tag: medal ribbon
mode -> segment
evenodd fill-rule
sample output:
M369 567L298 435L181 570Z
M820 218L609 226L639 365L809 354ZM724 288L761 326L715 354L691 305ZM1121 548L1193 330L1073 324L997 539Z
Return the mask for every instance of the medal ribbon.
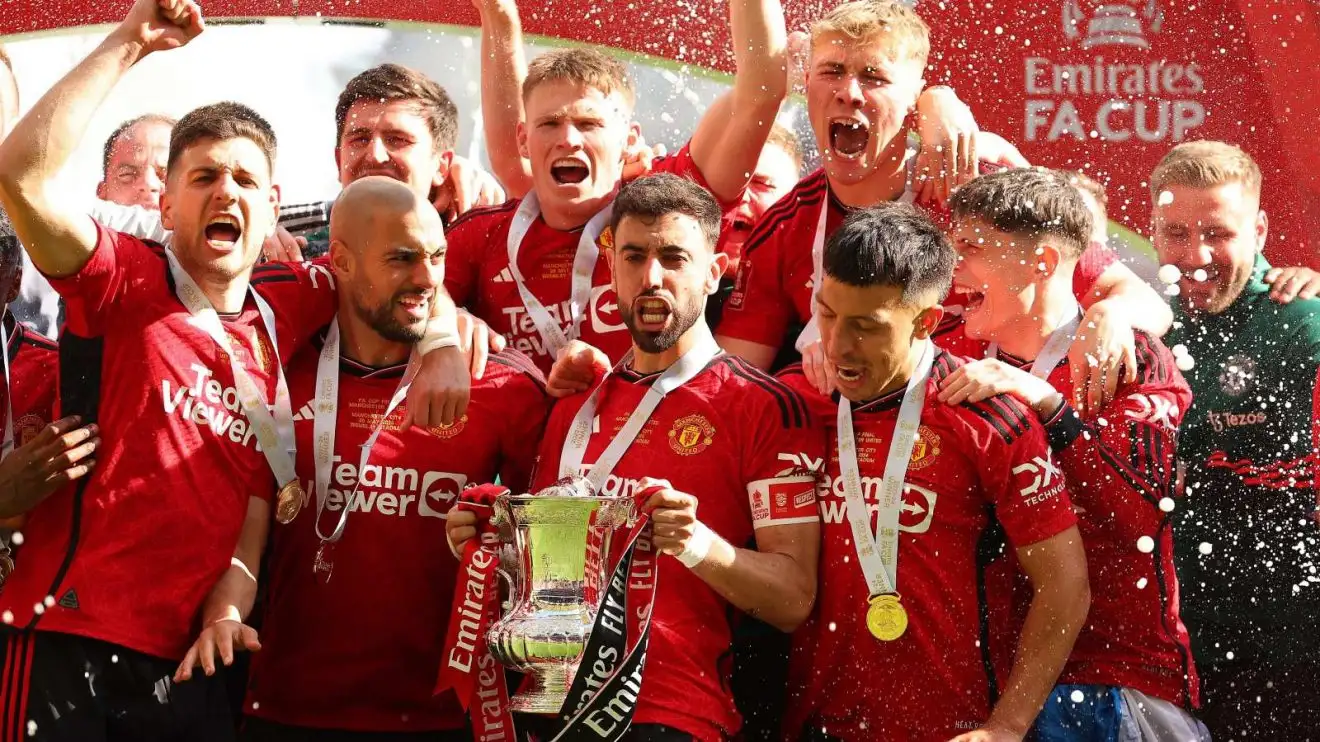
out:
M704 323L700 323L690 330L697 334L695 344L653 383L619 432L584 476L597 492L602 491L607 478L668 392L688 382L722 352ZM609 377L607 372L575 416L569 430L561 456L558 473L560 477L576 476L580 473L600 399ZM634 353L630 350L615 370L629 363Z
M823 278L823 254L825 245L830 199L827 180L825 196L822 200L821 211L813 238L812 255L813 267L811 304L809 309L811 317L795 342L795 349L800 353L809 345L821 339L816 314L816 300ZM916 194L913 188L917 149L910 141L906 153L906 175L905 190L895 202L911 204L915 202Z
M193 317L194 323L214 340L227 356L241 405L245 415L280 488L295 480L293 417L289 391L279 354L274 314L268 303L249 286L248 291L256 303L275 355L276 389L273 410L268 408L264 394L240 363L230 338L214 307L191 276L183 270L172 250L167 249L165 253L178 298Z
M571 340L579 337L581 323L586 314L591 295L591 282L599 255L598 238L612 216L612 202L591 218L582 230L574 260L570 304L571 329L567 336L547 309L527 286L518 264L518 252L531 226L540 215L539 201L534 191L529 191L520 203L509 229L507 247L510 273L518 289L525 308L541 336L551 360Z
M1031 374L1042 379L1047 379L1056 366L1067 355L1068 350L1080 327L1082 316L1081 308L1074 303L1070 313L1066 315L1064 320L1052 331L1038 355L1028 369ZM985 358L997 358L999 347L997 343L991 343L986 350Z
M897 572L899 525L905 477L918 434L921 415L934 356L934 346L927 340L921 357L906 387L888 452L881 488L876 534L871 533L870 510L865 501L852 422L851 401L840 396L837 417L838 454L848 517L852 532L854 545L871 597L897 592Z
M339 519L332 533L328 536L323 535L320 526L321 517L328 499L336 436L340 354L340 331L337 317L330 325L318 362L316 382L316 394L313 406L314 416L314 439L315 491L317 514L315 530L323 545L337 543L342 537L353 497L357 494L371 452L388 418L403 401L421 366L416 361L410 363L385 409L365 443L361 444L356 480L351 492L346 495Z

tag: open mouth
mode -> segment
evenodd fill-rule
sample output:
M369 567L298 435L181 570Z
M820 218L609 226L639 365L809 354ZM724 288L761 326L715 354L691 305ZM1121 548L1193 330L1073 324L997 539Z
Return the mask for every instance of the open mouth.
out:
M640 297L634 303L634 315L642 329L662 329L667 323L672 314L672 308L668 301L659 297Z
M225 249L232 248L238 241L242 234L242 230L237 219L229 215L219 215L211 220L205 228L205 238L214 247Z
M984 291L959 283L955 281L951 293L960 300L962 307L962 313L965 314L978 308L984 303L985 297Z
M854 119L835 118L831 120L829 126L830 147L833 153L842 158L851 160L859 158L865 150L869 141L869 130L864 122Z
M424 318L429 315L429 296L425 294L410 293L401 295L396 298L396 304L402 307L412 316Z
M557 184L579 184L586 180L590 173L588 166L582 161L571 158L562 158L552 163L550 173Z
M864 369L860 367L849 365L840 365L835 367L835 374L837 379L845 384L852 385L861 381L864 376Z

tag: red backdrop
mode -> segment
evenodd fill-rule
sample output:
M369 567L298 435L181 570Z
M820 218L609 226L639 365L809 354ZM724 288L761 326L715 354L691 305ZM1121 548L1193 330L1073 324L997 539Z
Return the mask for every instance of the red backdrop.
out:
M1110 186L1111 217L1144 233L1148 218L1147 175L1163 153L1179 140L1219 138L1242 145L1260 161L1266 180L1264 204L1272 219L1269 253L1276 263L1304 263L1320 267L1320 150L1309 136L1320 113L1320 88L1313 79L1320 66L1320 9L1306 0L1135 0L1122 3L1091 0L1002 0L984 3L961 0L921 0L916 7L932 26L934 47L928 80L950 83L972 104L983 127L1006 135L1034 162L1085 169ZM598 0L523 0L524 25L527 33L576 39L729 71L732 65L722 0L633 0L626 2ZM203 4L211 18L311 15L477 25L477 13L466 0L211 0ZM6 0L0 8L0 35L117 21L129 6L128 0L89 3L84 0ZM833 1L784 0L791 27L800 27Z

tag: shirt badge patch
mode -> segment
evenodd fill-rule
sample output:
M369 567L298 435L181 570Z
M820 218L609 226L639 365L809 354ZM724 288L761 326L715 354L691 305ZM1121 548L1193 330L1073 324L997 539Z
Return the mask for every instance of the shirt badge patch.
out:
M1245 393L1254 386L1257 375L1257 367L1254 359L1244 355L1232 355L1227 358L1222 365L1218 380L1222 391L1227 395L1237 397Z
M598 244L602 249L611 250L614 246L614 241L612 229L611 227L607 226L601 232L598 239Z
M468 416L466 414L453 423L434 426L428 428L429 432L438 437L445 440L450 439L460 434L464 429L468 420Z
M918 430L918 436L909 463L909 471L921 470L932 464L941 451L941 439L929 426L921 425Z
M48 423L38 415L34 414L27 414L17 419L14 423L14 431L16 443L19 446L25 445L36 437Z
M715 427L702 415L689 415L675 421L668 435L670 447L677 453L685 456L699 454L712 444Z

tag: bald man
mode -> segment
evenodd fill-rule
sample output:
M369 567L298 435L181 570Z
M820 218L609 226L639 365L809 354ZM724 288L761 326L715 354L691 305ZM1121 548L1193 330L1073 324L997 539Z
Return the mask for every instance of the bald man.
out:
M179 669L176 681L187 680L198 664L209 676L219 661L229 666L236 650L254 650L243 734L245 740L369 740L391 732L391 739L470 740L465 714L452 693L433 697L458 564L446 544L443 520L462 487L500 480L514 491L524 491L550 405L539 370L516 350L495 354L482 380L474 380L467 414L449 427L401 429L404 393L416 366L409 361L443 277L445 243L441 219L432 205L395 180L373 175L346 187L332 215L329 258L340 289L338 315L315 346L291 363L288 378L294 405L298 476L310 500L290 522L274 524L270 540L268 596L260 635L244 622L256 597L256 575L269 527L268 515L249 521L237 548L234 565L215 587L204 609L204 630Z

